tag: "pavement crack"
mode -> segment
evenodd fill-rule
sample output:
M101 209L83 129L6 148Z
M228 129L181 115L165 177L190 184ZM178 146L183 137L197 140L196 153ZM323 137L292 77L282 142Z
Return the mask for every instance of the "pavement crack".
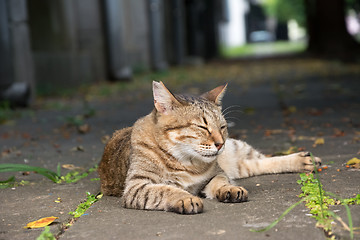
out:
M74 211L69 212L69 214L73 216L66 221L62 223L58 233L55 236L56 239L60 239L63 234L74 225L77 220L83 215L84 215L88 208L89 208L99 200L103 195L100 191L96 194L91 194L87 191L87 197L78 205Z

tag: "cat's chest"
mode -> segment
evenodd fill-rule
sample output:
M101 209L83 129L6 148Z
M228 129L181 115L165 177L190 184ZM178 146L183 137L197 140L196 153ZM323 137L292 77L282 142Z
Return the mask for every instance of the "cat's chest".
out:
M211 165L207 170L200 173L196 173L188 171L184 171L174 172L168 174L168 183L176 185L188 191L193 194L198 194L198 193L208 182L208 181L216 175L216 168L215 163L212 167Z

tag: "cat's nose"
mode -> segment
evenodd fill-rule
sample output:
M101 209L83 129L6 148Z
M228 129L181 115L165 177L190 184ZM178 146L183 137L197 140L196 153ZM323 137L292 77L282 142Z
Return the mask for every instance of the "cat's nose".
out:
M218 151L223 147L224 143L215 143L215 145L218 150Z

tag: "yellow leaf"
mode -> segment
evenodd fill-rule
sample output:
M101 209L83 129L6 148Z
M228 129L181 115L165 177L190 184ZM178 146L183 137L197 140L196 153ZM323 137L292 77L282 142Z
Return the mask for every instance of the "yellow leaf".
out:
M288 155L294 153L298 151L298 148L296 147L291 146L288 150L281 152L283 155Z
M313 146L314 147L316 147L318 145L323 145L325 142L324 138L317 138L314 143Z
M351 165L355 164L360 163L360 159L359 159L355 157L353 158L347 162L347 165Z
M53 217L47 217L39 219L39 220L28 223L25 228L39 228L47 226L52 223L55 219L58 219L58 217L51 216Z
M289 106L287 110L291 113L295 113L297 110L298 109L294 106Z

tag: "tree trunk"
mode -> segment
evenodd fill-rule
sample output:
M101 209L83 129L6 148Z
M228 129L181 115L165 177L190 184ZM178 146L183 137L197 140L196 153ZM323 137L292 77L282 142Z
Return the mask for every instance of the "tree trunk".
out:
M307 29L309 38L308 47L308 52L319 55L332 56L337 56L343 58L353 58L360 54L360 44L356 42L348 32L347 32L345 20L345 0L305 0L307 24Z

